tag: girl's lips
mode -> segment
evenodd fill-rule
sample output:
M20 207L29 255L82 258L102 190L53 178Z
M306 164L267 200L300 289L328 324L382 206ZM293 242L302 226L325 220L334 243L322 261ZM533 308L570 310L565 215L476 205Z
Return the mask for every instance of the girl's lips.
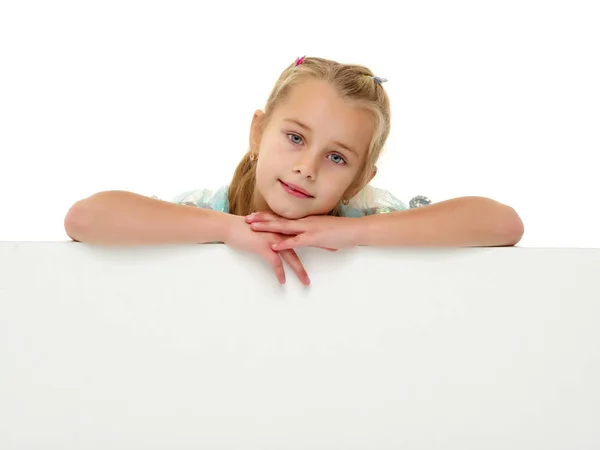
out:
M279 180L285 190L292 195L293 195L300 198L314 198L304 190L301 188L295 185L286 183L281 180Z

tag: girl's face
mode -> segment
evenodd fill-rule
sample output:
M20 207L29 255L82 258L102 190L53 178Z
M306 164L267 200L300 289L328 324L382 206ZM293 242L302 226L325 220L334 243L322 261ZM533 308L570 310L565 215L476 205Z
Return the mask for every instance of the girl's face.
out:
M252 120L251 148L258 156L256 177L255 204L258 211L271 211L280 216L295 220L310 215L325 215L338 204L356 177L366 156L374 129L372 117L368 112L343 100L327 82L311 79L293 87L285 100L275 110L262 135L259 131L263 113L258 111Z

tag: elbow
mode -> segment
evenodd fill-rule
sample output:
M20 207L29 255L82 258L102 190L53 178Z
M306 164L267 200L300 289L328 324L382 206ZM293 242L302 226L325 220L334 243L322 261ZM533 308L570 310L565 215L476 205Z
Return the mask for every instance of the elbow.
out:
M73 241L80 242L83 232L85 225L85 214L84 214L81 202L77 202L69 209L64 219L64 228L66 233Z
M131 193L124 191L103 191L94 194L87 198L80 200L73 204L66 214L64 220L64 228L66 233L73 241L82 242L89 242L96 239L98 231L98 222L102 227L102 218L107 215L113 215L123 195L129 196Z
M82 242L90 229L90 228L93 223L100 205L99 201L105 197L105 192L99 192L87 198L78 201L71 206L64 219L64 228L67 235L74 241Z
M502 219L498 221L501 226L499 232L500 238L502 241L502 246L515 246L522 239L524 232L524 226L523 222L515 210L511 207L507 207Z

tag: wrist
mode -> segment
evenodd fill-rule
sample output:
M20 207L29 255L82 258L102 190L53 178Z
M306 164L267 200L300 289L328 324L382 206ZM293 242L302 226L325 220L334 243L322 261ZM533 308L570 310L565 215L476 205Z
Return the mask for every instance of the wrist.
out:
M239 216L227 213L221 213L224 215L220 219L217 224L218 232L218 237L219 241L227 245L230 243L234 234L238 228L240 221L245 222L243 216Z
M384 217L390 215L390 213L378 214L368 215L352 219L355 221L354 232L355 239L354 242L356 246L377 246L386 245L388 231L390 227L386 227L389 222L390 217Z
M224 212L207 209L188 206L189 212L194 215L193 228L193 237L194 243L200 244L205 243L226 243L232 233L232 229L235 222L236 216Z
M351 246L361 246L365 245L365 235L367 231L367 224L364 217L348 217L343 219L347 221L348 227L348 232Z

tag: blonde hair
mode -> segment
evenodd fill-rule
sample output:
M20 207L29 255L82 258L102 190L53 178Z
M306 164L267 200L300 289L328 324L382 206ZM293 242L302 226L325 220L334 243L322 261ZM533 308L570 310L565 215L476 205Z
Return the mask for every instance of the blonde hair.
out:
M360 65L344 64L318 57L306 57L300 65L293 63L284 70L277 81L267 101L261 126L261 135L277 106L283 101L294 86L310 78L325 81L331 84L342 98L348 100L370 112L374 120L375 130L364 162L358 175L346 192L345 196L361 188L368 183L376 163L381 153L390 131L390 112L389 99L383 87L369 76L375 75L369 68ZM251 148L244 156L235 171L229 186L228 197L230 214L245 215L252 213L256 176L256 162L251 157ZM339 216L340 203L329 214Z

